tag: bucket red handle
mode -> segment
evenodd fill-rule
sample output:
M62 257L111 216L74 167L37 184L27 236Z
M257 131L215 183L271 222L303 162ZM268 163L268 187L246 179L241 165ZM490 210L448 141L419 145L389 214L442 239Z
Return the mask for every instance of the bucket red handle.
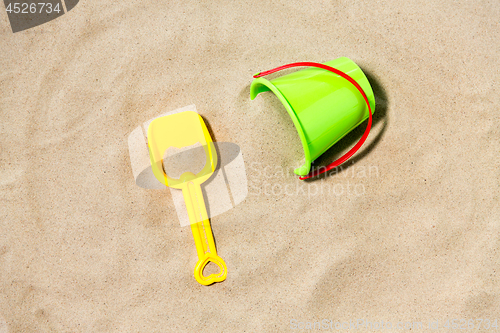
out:
M304 176L300 176L299 179L303 180L317 176L334 168L342 164L355 154L364 143L370 132L372 123L372 112L370 104L365 93L359 84L351 77L347 74L339 70L324 64L312 62L298 62L285 65L269 70L255 74L253 77L256 78L271 74L288 68L305 66L310 67L315 67L327 70L340 76L347 80L356 87L363 97L368 107L369 114L368 123L364 133L356 145L340 158L330 164L325 168L320 168Z

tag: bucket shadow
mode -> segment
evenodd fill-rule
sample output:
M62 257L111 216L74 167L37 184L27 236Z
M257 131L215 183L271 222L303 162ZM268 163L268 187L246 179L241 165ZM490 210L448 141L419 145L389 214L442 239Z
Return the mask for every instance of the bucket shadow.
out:
M382 128L378 132L375 138L367 145L363 145L358 152L353 155L348 161L338 167L333 169L318 176L304 180L306 182L312 182L326 178L332 173L335 175L344 172L361 160L366 156L370 154L379 143L384 135L388 125L388 121L387 110L389 105L389 101L385 90L375 77L371 73L365 69L361 68L370 83L374 93L376 107L372 119L372 130L378 123L383 122ZM368 120L367 119L330 148L311 164L314 169L326 166L342 156L348 149L356 144L362 136L367 126Z

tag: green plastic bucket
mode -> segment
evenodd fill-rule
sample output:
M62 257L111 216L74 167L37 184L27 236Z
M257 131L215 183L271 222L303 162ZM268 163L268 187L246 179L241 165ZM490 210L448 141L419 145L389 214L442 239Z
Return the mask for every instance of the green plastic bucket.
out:
M250 96L252 100L261 92L272 91L281 101L290 115L299 134L303 146L305 157L304 165L294 170L297 175L304 176L310 172L312 162L352 130L368 118L369 113L367 104L360 92L354 85L339 75L320 68L307 68L270 80L260 77L253 81L250 88ZM365 93L369 102L371 109L375 111L375 100L371 86L362 70L351 60L345 57L341 57L324 64L343 72L356 81Z

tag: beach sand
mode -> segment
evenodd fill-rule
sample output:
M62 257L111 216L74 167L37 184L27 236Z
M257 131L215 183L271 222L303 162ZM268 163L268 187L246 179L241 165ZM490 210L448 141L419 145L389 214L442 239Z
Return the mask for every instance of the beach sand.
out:
M82 1L66 15L31 29L12 34L6 13L0 14L0 224L0 332L286 332L319 320L334 331L336 323L359 322L358 331L376 330L372 322L398 324L425 332L430 322L447 332L446 320L468 319L500 319L499 111L500 97L500 6L495 1L311 1L269 1L160 2L147 0L109 3ZM133 129L154 116L194 103L209 126L215 141L236 143L242 150L249 187L248 197L241 204L211 220L218 253L229 267L226 281L208 287L199 285L192 275L197 258L190 227L181 227L169 190L146 190L135 185L126 139ZM372 132L359 153L337 174L304 183L292 172L304 156L300 140L287 112L273 93L263 93L251 102L248 89L254 73L297 61L325 62L343 56L349 57L365 71L375 91L377 102ZM320 165L329 163L355 143L364 131L364 123L320 158Z

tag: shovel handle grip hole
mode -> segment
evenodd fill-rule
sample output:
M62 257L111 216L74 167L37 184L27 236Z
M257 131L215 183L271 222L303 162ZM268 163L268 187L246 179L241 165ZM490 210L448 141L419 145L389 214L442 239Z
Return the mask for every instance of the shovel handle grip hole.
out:
M216 282L220 282L225 280L227 276L227 268L225 263L222 258L217 255L210 253L205 253L204 256L199 259L195 267L194 274L195 278L200 284L204 285L208 285L212 284ZM210 274L205 277L204 273Z

